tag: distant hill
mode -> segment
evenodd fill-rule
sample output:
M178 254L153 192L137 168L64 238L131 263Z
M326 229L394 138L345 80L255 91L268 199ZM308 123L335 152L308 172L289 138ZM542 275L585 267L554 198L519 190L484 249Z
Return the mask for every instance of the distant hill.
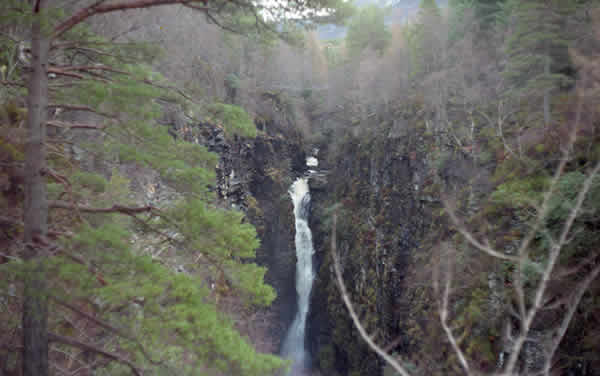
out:
M403 23L416 15L418 11L420 0L356 0L355 4L359 7L365 6L371 4L376 4L382 6L391 5L392 11L386 19L386 23L390 25L395 24ZM339 39L345 37L347 27L330 24L318 27L317 32L320 39L324 40ZM449 0L436 0L440 7L446 7Z

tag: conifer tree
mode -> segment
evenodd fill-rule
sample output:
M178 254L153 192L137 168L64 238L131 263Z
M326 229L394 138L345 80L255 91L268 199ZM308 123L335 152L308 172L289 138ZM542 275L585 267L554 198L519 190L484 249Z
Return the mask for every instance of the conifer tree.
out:
M435 0L421 0L419 7L418 18L415 23L407 28L405 35L408 42L411 53L411 59L413 67L413 74L417 75L430 73L436 70L442 59L441 53L443 44L442 35L439 29L443 21L440 10Z
M569 63L567 49L573 37L565 26L568 18L575 10L576 2L564 1L557 1L526 0L522 1L509 0L507 5L509 16L508 25L510 34L506 43L506 51L508 63L505 73L506 77L513 86L508 95L520 97L527 101L541 99L542 104L543 122L545 128L551 124L551 96L559 87L568 85L570 78L562 72Z
M486 31L492 28L496 22L499 14L502 10L506 0L449 0L449 7L455 9L462 8L460 9L466 10L470 9L473 13L474 18L476 19L484 31Z
M352 19L349 25L347 34L346 41L350 56L358 56L362 51L368 47L372 49L380 55L381 55L389 44L392 35L385 24L385 9L374 5L369 5L358 12Z
M244 15L254 16L254 24L269 29L269 23L259 12L262 8L253 2L241 3L170 0L95 1L69 14L58 0L35 0L30 3L13 0L2 4L2 29L29 23L31 43L31 58L22 62L21 74L29 74L29 88L17 93L27 97L27 131L24 151L17 143L6 165L24 176L25 198L21 223L18 209L7 219L16 230L24 228L23 251L15 255L14 262L2 264L3 284L24 285L22 313L23 376L44 376L50 374L48 342L62 348L76 348L109 361L95 366L117 375L123 368L139 375L144 371L160 374L177 369L179 374L197 374L210 367L232 374L267 375L283 365L277 357L257 354L234 328L232 322L219 314L203 281L209 277L234 289L250 303L265 305L274 300L274 291L262 281L265 269L249 262L258 246L255 229L242 221L242 214L217 208L207 186L214 183L215 156L203 147L172 138L155 120L160 116L160 100L172 101L176 91L178 100L190 100L143 63L151 57L146 45L115 44L89 31L82 22L97 14L178 3L200 12L226 30L249 25ZM131 161L159 172L163 180L177 190L177 203L172 207L140 206L127 200L127 180L115 170L107 176L81 170L70 156L64 153L64 137L77 129L94 132L95 141L82 145L91 155L108 157L118 162ZM158 244L171 244L188 273L175 274L172 268L130 244L132 229L156 236ZM115 340L93 344L71 336L62 317L76 316L92 323L101 338L111 334ZM316 2L309 5L296 3L271 8L272 20L293 11L329 9L330 18L336 14L331 2ZM254 135L245 115L230 105L223 121L244 121L224 127ZM80 122L48 117L49 109L90 113L94 122ZM26 45L10 37L2 42ZM24 88L22 81L2 83Z

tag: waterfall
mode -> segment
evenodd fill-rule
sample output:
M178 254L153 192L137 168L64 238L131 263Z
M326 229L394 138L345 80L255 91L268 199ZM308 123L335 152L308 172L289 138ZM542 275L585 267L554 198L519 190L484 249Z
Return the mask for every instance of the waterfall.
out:
M314 157L307 157L306 160L306 165L310 167L317 167L318 165L318 159Z
M314 277L312 262L313 248L311 231L308 225L308 219L310 200L310 195L307 177L297 179L291 186L289 190L293 203L295 219L295 245L297 258L296 275L296 285L298 304L298 311L283 343L282 352L283 357L292 360L293 364L290 375L300 375L309 365L309 361L304 344L307 313L309 308L309 299Z

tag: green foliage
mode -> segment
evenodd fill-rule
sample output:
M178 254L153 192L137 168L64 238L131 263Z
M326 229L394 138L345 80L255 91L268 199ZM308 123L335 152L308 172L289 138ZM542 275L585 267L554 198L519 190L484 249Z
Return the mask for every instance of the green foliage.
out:
M240 87L240 79L237 75L233 73L229 73L225 78L225 84L228 88L235 89L239 89Z
M567 1L508 0L506 7L510 18L514 22L509 26L514 29L506 43L507 52L509 59L507 68L503 75L515 86L508 95L517 95L528 96L554 90L560 87L568 87L571 78L561 72L570 65L567 49L574 37L568 31L566 24L568 17L575 13L576 3Z
M151 43L114 43L94 33L82 23L60 37L60 45L77 47L56 48L56 56L75 66L95 68L75 71L84 78L58 76L50 82L61 90L50 89L49 103L89 107L97 113L86 118L103 131L94 131L89 138L76 136L74 146L82 152L72 159L60 143L71 135L71 129L54 130L47 165L57 174L47 177L48 200L60 200L97 211L53 209L50 214L51 230L68 235L58 238L54 254L45 258L49 291L52 296L75 305L129 334L122 337L102 328L78 330L68 323L69 311L53 303L49 315L50 331L69 336L84 335L90 340L110 337L109 341L96 342L107 351L123 354L150 374L199 374L211 371L234 375L269 375L283 367L284 361L273 355L259 354L237 330L232 320L217 307L220 292L207 289L207 281L216 281L243 306L268 305L275 299L274 289L264 283L266 269L252 262L259 243L253 226L244 222L242 213L216 208L210 186L214 184L218 157L203 146L176 139L158 122L165 102L187 105L187 101L168 90L169 82L151 68L152 60L160 54ZM131 181L120 174L118 163L133 163L137 167L149 168L160 173L160 185L167 185L179 202L161 202L153 212L131 213L110 208L143 207L149 202L134 199L141 192L131 192ZM217 104L210 109L230 134L255 137L256 131L249 115L237 106ZM17 105L23 101L18 91L7 91L1 88L0 127L15 128L15 138L23 138L17 126L25 116ZM18 255L8 263L1 256L0 281L2 291L31 273L37 261L23 264ZM10 70L16 46L1 34L0 42L0 79L23 79L21 69ZM15 28L28 23L30 5L10 0L0 5L0 22L3 26L7 10ZM4 163L8 154L12 162L23 158L18 141L5 139L2 131L0 155ZM127 374L131 371L114 362L94 370L99 374ZM66 17L63 9L51 9L44 16L49 27ZM103 173L80 170L92 159ZM0 331L15 330L17 324L3 320ZM185 265L186 273L175 272L177 265ZM0 301L0 318L10 317L3 309ZM163 250L169 256L157 257ZM10 202L17 208L23 203Z
M491 196L492 201L508 207L534 207L540 202L542 195L549 186L549 178L545 176L530 176L509 181L498 186Z
M444 22L439 8L434 0L422 0L419 9L418 18L415 22L408 25L403 29L403 35L408 45L412 67L412 74L416 75L433 72L437 67L439 58L438 54L442 44L443 40L446 36L442 35L438 29Z
M82 187L88 188L91 192L96 193L100 193L104 192L106 188L108 183L104 177L99 174L86 172L82 171L79 171L72 175L72 180L77 184Z
M200 200L186 200L169 210L169 221L162 225L171 227L174 223L185 240L185 248L190 253L208 261L218 267L217 272L225 275L231 285L243 292L253 303L265 305L270 304L275 297L275 291L269 286L264 284L265 269L254 264L241 261L255 258L255 251L259 245L255 228L247 223L242 223L243 214L238 212L208 207L206 203Z
M282 361L275 356L257 354L234 328L231 320L219 313L208 297L209 293L201 277L197 275L175 274L163 265L152 260L149 256L132 252L128 241L129 235L122 227L113 223L106 223L98 227L82 226L74 237L65 242L65 248L87 255L88 260L101 275L104 284L97 283L100 274L96 274L83 265L74 263L68 258L54 258L50 267L68 288L63 299L73 299L94 296L106 321L121 321L123 316L135 319L137 337L146 349L151 349L150 357L154 359L170 359L172 368L184 363L182 356L185 348L196 365L210 366L231 374L250 375L263 375L281 367ZM143 365L149 361L131 341L123 340L121 346L135 354L136 362ZM165 348L162 333L179 333L170 337L169 346ZM64 292L54 289L53 293L62 296ZM167 348L170 357L164 357ZM213 354L219 354L219 358L214 358ZM117 312L116 307L121 307Z
M577 196L581 190L586 179L586 175L579 171L575 171L564 174L558 181L555 194L551 198L549 202L548 220L552 222L560 222L565 221L572 210L575 206ZM598 209L593 203L597 203L600 198L600 178L597 177L593 182L589 192L584 203L585 216L593 216Z
M15 102L11 101L7 101L7 102L0 104L0 126L6 125L11 126L17 126L20 122L25 120L27 116L27 110L24 108L18 106Z
M419 11L422 16L425 14L431 14L439 16L440 14L440 10L437 4L436 0L421 0L419 4Z
M335 66L342 63L344 59L343 60L342 47L342 43L337 40L330 40L332 41L327 41L324 47L324 54L327 60L327 63L332 66Z
M466 25L466 21L468 20L468 16L473 9L476 3L476 0L450 0L449 3L450 14L449 23L449 40L454 41L462 39L465 35L467 31L464 29L469 25Z
M223 126L226 132L229 136L236 135L253 138L257 136L257 130L251 118L244 109L238 106L234 105L220 103L216 103L209 106L207 109L210 114L219 124Z
M449 0L449 6L456 17L457 15L456 21L460 20L463 15L467 12L472 12L474 18L484 33L493 30L496 24L501 21L502 13L507 0Z
M346 37L346 44L349 50L350 56L356 56L369 47L381 56L391 41L391 34L384 22L386 12L386 8L381 8L375 5L368 5L358 11L356 15L350 20Z
M24 160L25 157L23 152L19 150L16 146L0 138L0 153L5 154L11 159L16 160Z
M550 177L542 175L534 175L511 180L498 186L491 196L492 201L499 205L509 208L537 208L541 203L544 193L550 188ZM547 220L551 223L563 223L566 219L575 205L576 198L582 187L586 177L581 171L572 171L561 176L558 181L553 194L549 201ZM587 196L585 203L587 205L595 200L600 199L600 179L595 179ZM591 206L585 209L588 214L595 209Z

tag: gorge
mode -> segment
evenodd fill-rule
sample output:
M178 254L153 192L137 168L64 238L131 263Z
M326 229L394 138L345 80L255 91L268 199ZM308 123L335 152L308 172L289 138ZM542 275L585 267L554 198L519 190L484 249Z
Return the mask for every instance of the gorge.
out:
M369 3L354 8L347 0L284 1L158 0L4 0L0 2L0 376L326 376L516 376L535 375L596 376L600 369L600 160L600 8L597 1L493 0L418 0ZM318 24L344 22L346 35L326 40ZM307 20L290 19L290 8ZM278 21L264 16L270 6Z

